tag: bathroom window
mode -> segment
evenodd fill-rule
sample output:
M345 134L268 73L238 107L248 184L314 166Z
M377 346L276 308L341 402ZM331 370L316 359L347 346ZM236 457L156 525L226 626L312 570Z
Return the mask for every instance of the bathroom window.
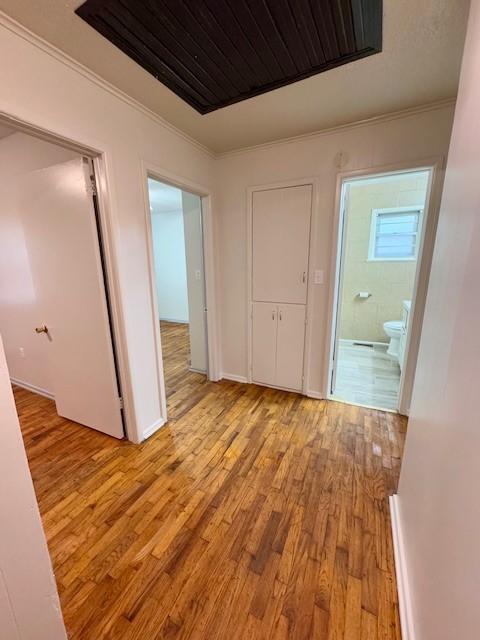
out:
M398 207L386 209L373 209L372 215L368 259L376 261L401 260L416 260L418 252L418 244L420 237L423 207Z

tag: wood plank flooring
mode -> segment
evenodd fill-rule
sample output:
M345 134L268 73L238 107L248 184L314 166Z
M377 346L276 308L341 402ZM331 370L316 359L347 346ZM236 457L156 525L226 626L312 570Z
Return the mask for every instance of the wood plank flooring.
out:
M115 440L57 416L53 402L19 388L14 389L31 470L53 562L69 637L76 640L239 639L400 640L400 631L387 497L396 487L406 425L405 419L396 415L233 382L212 383L184 368L183 376L178 368L167 381L171 391L172 420L157 434L140 446ZM164 353L174 348L163 335Z
M206 375L189 371L190 357L189 328L188 324L160 321L162 352L164 363L164 369L168 411L169 419L176 419L185 409L184 401L187 397L194 400L202 396L204 386L207 382Z

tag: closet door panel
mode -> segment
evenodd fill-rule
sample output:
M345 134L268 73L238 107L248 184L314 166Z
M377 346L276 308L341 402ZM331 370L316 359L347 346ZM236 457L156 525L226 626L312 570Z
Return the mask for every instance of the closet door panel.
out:
M292 187L253 192L252 203L252 284L253 300L290 303L306 304L309 251L310 225L312 202L312 185L304 185Z
M284 304L278 307L277 357L276 370L276 385L285 388L300 391L302 390L302 384L304 353L305 327L305 317L306 309L305 305L298 305Z
M252 338L252 381L269 385L275 385L276 357L277 315L277 308L275 304L267 303L253 303L253 317L252 321L253 325Z

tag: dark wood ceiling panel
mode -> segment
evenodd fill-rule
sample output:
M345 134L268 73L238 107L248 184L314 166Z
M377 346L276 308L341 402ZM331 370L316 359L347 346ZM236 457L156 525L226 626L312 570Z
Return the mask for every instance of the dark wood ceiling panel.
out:
M198 111L203 114L378 52L382 46L382 0L87 0L75 12L100 33Z

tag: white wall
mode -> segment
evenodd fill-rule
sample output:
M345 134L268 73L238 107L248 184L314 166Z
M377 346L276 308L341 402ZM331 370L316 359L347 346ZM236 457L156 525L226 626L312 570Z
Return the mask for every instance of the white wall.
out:
M142 162L166 172L210 188L213 181L213 159L208 152L153 116L113 90L106 88L90 73L63 59L52 49L5 17L0 17L0 58L12 63L0 65L0 111L104 152L110 208L108 213L114 240L114 251L118 266L118 278L121 308L121 335L128 371L123 381L131 436L141 440L144 432L152 431L162 423L162 408L159 390L160 383L156 358L156 315L152 300L149 277L146 226L146 187L143 183Z
M0 421L1 431L0 466L2 475L0 497L1 538L0 543L0 637L4 640L64 640L66 636L55 582L21 435L1 340L0 338Z
M479 388L480 382L480 123L480 1L473 0L471 13L437 235L404 458L401 473L398 498L400 519L404 540L416 640L474 640L479 637L480 621L479 594L480 560L479 462L480 450Z
M31 218L20 208L18 201L22 191L22 178L29 172L69 160L76 157L75 153L21 133L16 133L0 140L0 333L3 337L6 356L12 378L42 390L48 393L52 392L50 373L47 360L46 343L34 333L34 327L42 324L43 320L40 312L35 282L35 274L31 272L26 241ZM24 349L24 357L20 353L20 348Z
M222 306L222 339L223 371L231 375L247 377L247 321L246 262L247 198L247 187L290 180L317 177L319 184L319 199L314 213L317 217L317 233L314 239L315 251L310 262L310 273L315 269L325 270L325 285L316 285L313 300L312 355L309 377L309 392L322 393L324 384L326 341L333 226L338 154L343 151L346 162L342 167L343 171L378 167L383 165L445 155L448 147L453 111L453 107L446 106L437 109L313 136L224 155L217 162L217 195L216 206L219 213L220 295Z
M166 212L156 210L155 204L152 204L152 230L159 319L164 320L187 323L189 318L185 248L183 210Z

